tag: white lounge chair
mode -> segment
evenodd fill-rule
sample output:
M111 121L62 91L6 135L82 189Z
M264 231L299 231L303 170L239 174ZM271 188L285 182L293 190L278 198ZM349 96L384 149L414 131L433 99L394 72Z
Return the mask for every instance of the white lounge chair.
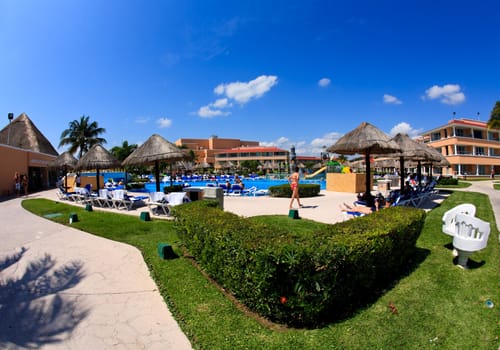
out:
M149 201L147 204L150 211L153 215L169 215L170 211L168 205L165 193L161 192L150 192L149 195Z
M457 214L455 218L455 233L453 239L453 245L458 253L458 266L466 269L469 256L474 252L486 248L490 232L490 224L478 218L463 214Z
M149 209L153 215L170 215L171 209L174 206L182 204L190 201L189 197L188 197L186 192L173 192L166 195L161 192L150 193L150 201L148 204Z
M113 207L113 203L109 191L106 189L100 189L97 196L95 196L91 197L92 204L95 206L111 208Z
M142 200L148 197L139 197L131 196L127 195L126 191L124 190L114 190L113 193L112 201L113 205L116 209L122 209L131 210L135 205L140 204L138 203L145 204Z

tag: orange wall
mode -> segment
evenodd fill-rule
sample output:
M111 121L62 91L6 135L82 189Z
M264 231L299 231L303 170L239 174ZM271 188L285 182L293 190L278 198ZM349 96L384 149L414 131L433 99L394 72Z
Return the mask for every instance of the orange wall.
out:
M48 173L47 169L49 162L56 158L55 156L29 151L18 148L0 144L0 160L1 164L0 169L0 197L14 193L14 185L13 178L16 171L20 174L27 174L29 177L28 171L30 167L35 167L42 168L42 175L45 182L44 185L48 185Z

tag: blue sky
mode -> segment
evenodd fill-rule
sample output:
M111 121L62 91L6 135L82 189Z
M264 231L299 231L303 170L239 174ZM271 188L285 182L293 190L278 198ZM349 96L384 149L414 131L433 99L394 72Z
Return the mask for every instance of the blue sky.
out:
M25 112L57 149L61 133L71 121L87 115L106 129L107 149L126 141L140 144L156 132L172 142L180 138L207 138L212 135L256 141L288 149L294 144L299 155L319 155L324 146L330 146L342 135L366 120L391 135L401 131L413 135L444 124L454 116L487 121L496 101L500 99L500 27L498 23L500 4L497 0L349 1L259 1L184 0L180 1L0 0L0 104L1 128L8 124L7 114Z

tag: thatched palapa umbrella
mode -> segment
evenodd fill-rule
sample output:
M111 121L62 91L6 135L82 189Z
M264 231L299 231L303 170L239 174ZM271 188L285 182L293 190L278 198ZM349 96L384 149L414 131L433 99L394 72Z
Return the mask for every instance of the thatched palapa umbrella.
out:
M159 162L164 161L170 163L170 165L174 162L189 158L188 154L176 146L157 134L153 134L150 138L129 155L122 163L123 166L129 165L146 164L155 164L156 191L160 193L160 179ZM172 173L170 179L170 184L172 187Z
M89 151L84 154L78 161L76 165L75 169L80 170L96 170L96 177L97 191L100 187L99 178L99 169L109 169L122 167L121 166L120 162L107 150L100 144L96 144L91 147Z
M355 129L342 136L335 144L327 148L327 152L350 155L355 154L365 154L366 172L366 185L365 196L369 205L373 205L373 197L371 194L371 185L370 156L374 154L385 154L399 152L400 148L395 142L391 140L389 136L374 126L366 122L363 122Z
M210 164L205 161L203 161L200 163L195 165L194 167L195 169L199 169L203 170L207 168L210 168L211 166Z
M69 151L65 151L67 152L64 152L53 160L49 165L55 168L60 167L64 168L64 174L65 181L64 186L67 191L67 168L74 169L78 161Z
M405 159L409 160L418 161L417 169L419 182L421 178L421 170L420 161L438 161L436 154L431 151L431 148L423 144L417 142L412 139L406 134L399 133L391 139L398 144L401 148L401 152L392 156L395 157L399 157L400 167L400 189L404 189L404 165Z

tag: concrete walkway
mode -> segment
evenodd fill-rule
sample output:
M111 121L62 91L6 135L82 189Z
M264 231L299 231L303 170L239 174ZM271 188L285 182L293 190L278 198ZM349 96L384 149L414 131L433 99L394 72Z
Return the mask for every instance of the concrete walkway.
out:
M150 275L142 256L137 249L128 245L101 238L69 227L54 223L25 211L20 204L22 199L12 199L0 203L0 336L0 349L80 349L84 350L119 349L191 349L190 343L173 318ZM43 192L29 197L44 196Z
M469 192L476 192L483 193L489 196L490 202L494 213L496 225L498 231L500 228L500 191L493 188L494 181L476 181L470 182L472 186L465 188L461 189L457 189L457 190Z
M20 205L22 198L0 202L0 217L2 225L0 234L0 349L34 348L46 349L191 349L191 345L172 316L157 289L138 250L130 246L108 240L48 221L24 211ZM300 200L305 207L299 210L300 217L327 223L342 221L343 217L338 207L341 202L351 203L356 199L354 194L322 191L321 196ZM279 214L287 216L290 199L285 198L263 197L224 197L225 210L244 216ZM460 190L485 193L489 196L495 215L497 226L500 219L500 192L494 190L491 181L472 182L472 187ZM49 190L29 197L43 197L57 201L56 190ZM146 209L119 212L137 216ZM443 198L439 197L427 204L426 209L430 209Z

